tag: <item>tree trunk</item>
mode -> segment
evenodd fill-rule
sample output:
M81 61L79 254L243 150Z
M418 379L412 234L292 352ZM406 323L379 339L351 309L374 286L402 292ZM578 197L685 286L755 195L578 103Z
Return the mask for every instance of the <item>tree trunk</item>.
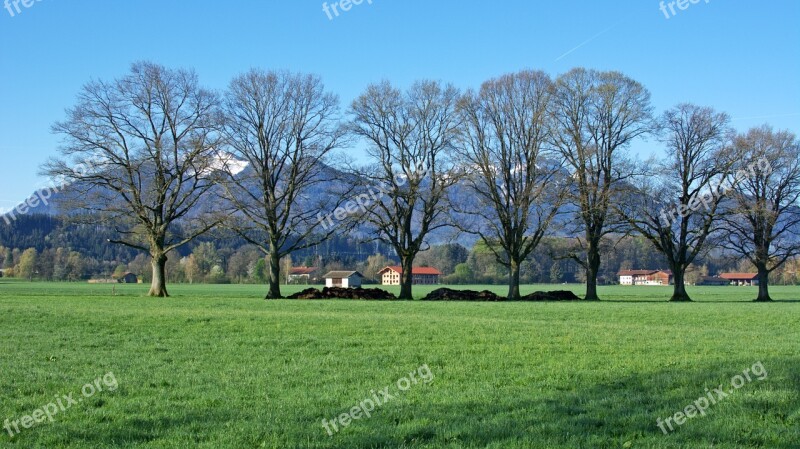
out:
M673 267L672 269L674 273L674 289L672 297L670 299L671 302L688 302L692 301L685 289L685 267Z
M278 251L273 250L269 256L269 291L265 299L281 299L282 297L280 290L280 259Z
M160 253L152 256L152 280L151 287L148 293L148 296L153 297L169 297L166 287L166 283L165 268L168 257L165 255Z
M769 273L765 265L757 265L758 273L758 298L754 301L761 302L768 302L772 300L769 294L768 287L768 283Z
M508 298L510 300L519 300L521 296L520 293L520 265L518 262L512 261L510 267L509 285Z
M413 299L412 291L413 279L413 258L407 257L402 259L401 263L402 271L400 278L400 294L398 299L409 300Z
M586 291L585 300L591 300L595 301L600 299L597 292L597 280L601 259L598 244L590 241L587 250L586 284Z

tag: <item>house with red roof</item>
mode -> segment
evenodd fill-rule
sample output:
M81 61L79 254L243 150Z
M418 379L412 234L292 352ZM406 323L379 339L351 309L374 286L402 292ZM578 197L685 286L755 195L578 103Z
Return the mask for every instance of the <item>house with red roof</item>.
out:
M759 285L758 277L757 273L724 273L719 275L719 277L728 281L731 285L744 286L755 286Z
M418 285L433 285L439 283L439 278L442 274L440 271L432 267L412 267L412 283ZM388 266L378 272L382 285L400 285L400 278L403 270L401 266Z
M318 271L318 267L308 267L303 266L299 267L292 267L289 272L287 277L288 283L293 284L308 284L316 280L316 276Z
M618 273L620 285L647 285L652 286L665 285L669 285L673 283L673 273L669 270L623 270Z

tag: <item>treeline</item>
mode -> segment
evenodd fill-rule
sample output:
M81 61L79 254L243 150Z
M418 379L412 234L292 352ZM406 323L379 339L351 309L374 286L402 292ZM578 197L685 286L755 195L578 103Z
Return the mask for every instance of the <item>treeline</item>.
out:
M108 242L117 235L108 226L100 224L76 224L67 219L40 214L20 216L9 224L0 222L0 267L8 277L54 281L83 280L95 278L110 278L115 273L132 271L147 282L151 281L151 260L147 252ZM205 283L266 283L265 255L233 233L220 229L198 238L175 251L167 262L168 280L172 282ZM346 235L335 235L315 246L297 251L293 256L296 264L310 266L328 266L340 269L365 261L369 255L391 256L391 248L379 242L365 243ZM72 261L81 260L66 271L62 270L62 254L72 254ZM25 263L23 270L18 269L22 254L27 251L34 263Z
M6 276L32 280L63 281L79 281L94 278L117 278L127 272L135 273L145 283L151 282L150 257L141 252L131 257L103 259L101 253L75 251L72 246L50 246L50 242L60 243L69 238L61 233L67 227L57 219L45 217L30 217L33 222L50 223L51 230L37 247L22 249L3 246L8 240L0 240L0 267ZM255 247L232 238L198 241L185 248L186 253L169 258L166 268L167 281L174 283L221 284L265 284L269 275L264 254ZM337 241L330 239L325 247L316 247L282 260L282 284L296 283L286 276L294 266L317 267L316 282L322 283L321 274L335 270L355 269L364 274L366 283L380 283L378 271L387 266L398 264L388 247L381 253L373 253L380 245L365 245L351 239ZM417 265L435 267L443 273L441 282L447 284L506 284L510 273L494 260L494 256L484 243L479 241L469 249L457 243L436 245L419 253L416 260ZM584 272L574 261L554 256L568 250L573 245L570 238L545 238L541 245L522 265L520 280L522 284L543 283L585 283ZM617 284L619 270L642 268L662 269L665 265L662 257L645 238L627 236L606 243L615 250L607 252L599 278L600 284ZM725 272L749 272L754 269L750 263L721 253L704 257L688 269L686 283L695 284L705 277ZM772 275L770 281L775 284L798 285L799 259L790 261ZM83 241L84 247L92 248L88 241ZM41 231L29 228L33 235ZM21 231L21 241L28 240ZM235 242L240 245L219 246Z
M281 298L282 263L339 236L355 236L364 243L378 241L389 247L402 268L399 299L412 299L412 267L418 265L436 233L449 228L480 241L465 261L454 265L452 275L467 280L507 277L509 299L520 298L520 283L535 276L562 280L570 270L566 260L579 265L588 300L598 300L597 286L614 267L610 263L620 234L644 238L674 275L673 301L691 301L685 287L692 270L711 254L720 250L750 262L759 276L759 300L769 301L768 280L800 253L800 145L794 134L764 126L738 134L726 113L683 102L657 114L646 86L620 72L575 68L554 78L542 71L524 70L485 81L479 88L463 91L441 81L421 80L402 90L387 81L368 85L343 114L337 97L314 75L253 69L234 77L223 93L203 88L194 72L143 62L133 64L129 74L112 82L87 82L76 103L53 128L63 138L62 157L46 163L44 172L75 187L68 200L68 209L85 211L83 223L112 224L116 234L108 241L148 253L152 269L151 296L166 296L169 258L209 233L224 229L264 254L270 298ZM663 146L661 154L643 162L627 152L642 139L651 139ZM541 257L551 237L574 236L552 254ZM366 147L366 162L357 165L348 154L359 141ZM217 263L202 278L221 280L229 271ZM190 256L183 275L195 279Z
M108 240L114 237L115 233L105 225L65 225L62 219L45 215L21 215L9 223L0 223L0 267L6 277L17 277L27 279L67 281L85 280L91 277L111 273L116 265L123 261L130 262L141 252L122 246L109 244Z

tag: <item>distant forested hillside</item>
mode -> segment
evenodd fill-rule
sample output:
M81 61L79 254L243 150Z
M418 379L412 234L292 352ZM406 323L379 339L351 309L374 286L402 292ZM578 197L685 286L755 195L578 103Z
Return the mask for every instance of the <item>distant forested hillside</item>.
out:
M11 225L0 221L0 266L9 276L55 280L76 280L109 276L130 270L149 282L150 264L148 255L121 245L110 244L107 240L114 237L113 230L103 226L68 224L61 219L46 215L19 216ZM229 232L217 230L169 255L168 276L171 282L212 283L266 283L266 268L264 254ZM359 269L369 280L376 280L376 273L386 265L398 263L389 246L374 242L362 242L345 235L335 235L321 244L295 253L282 262L282 274L293 266L318 266L317 277L329 269ZM447 243L422 251L417 261L417 265L437 267L444 275L443 282L458 284L484 283L493 284L506 283L508 274L497 262L485 244L479 243L467 247L457 243ZM554 254L563 254L574 243L572 238L545 238L541 245L522 266L523 283L583 282L582 270L572 260L556 258ZM626 237L616 242L609 241L600 278L602 283L614 283L619 269L665 268L664 257L652 249L652 245L642 237ZM729 258L717 255L700 259L692 271L696 277L728 270L747 269Z

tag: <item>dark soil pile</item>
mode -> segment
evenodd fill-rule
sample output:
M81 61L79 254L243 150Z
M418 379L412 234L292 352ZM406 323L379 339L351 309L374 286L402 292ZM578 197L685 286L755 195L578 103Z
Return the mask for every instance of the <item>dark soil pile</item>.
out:
M522 301L558 301L581 300L581 298L577 296L571 291L552 291L548 292L536 292L526 295L521 298Z
M490 291L457 290L446 288L440 288L429 293L423 300L436 301L505 301L508 299L498 295ZM520 301L556 301L579 300L581 299L570 291L553 291L549 292L535 292L521 297Z
M346 299L369 300L391 300L396 299L395 295L384 290L376 288L352 288L330 287L324 287L321 291L315 288L310 288L286 297L289 299Z
M502 301L506 299L490 291L459 290L455 290L447 288L440 288L429 293L423 300L434 301Z

